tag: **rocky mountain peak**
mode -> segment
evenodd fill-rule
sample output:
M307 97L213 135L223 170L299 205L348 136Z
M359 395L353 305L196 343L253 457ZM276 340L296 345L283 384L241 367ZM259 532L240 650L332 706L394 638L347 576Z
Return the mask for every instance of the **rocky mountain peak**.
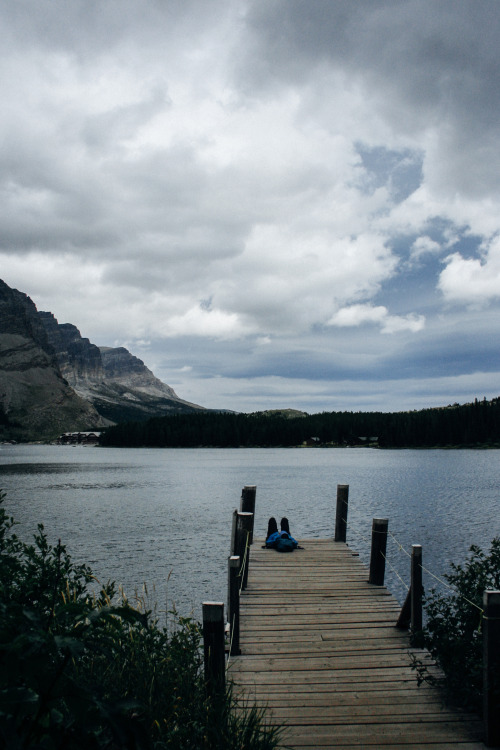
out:
M103 426L105 422L89 402L80 398L62 377L55 352L49 341L45 328L31 299L23 293L9 287L0 279L0 414L3 434L11 437L22 438L48 438L71 429L93 429Z
M143 362L123 347L98 347L83 336L75 325L68 323L60 324L51 312L38 311L31 299L0 280L0 427L15 423L20 437L43 438L67 431L94 429L121 421L143 420L155 416L203 410L203 407L181 400L172 388L156 378Z
M47 335L50 344L55 352L61 373L71 386L77 390L81 384L97 382L104 380L104 370L100 351L98 347L90 342L88 338L83 338L75 325L67 323L59 324L53 313L40 311L38 315Z

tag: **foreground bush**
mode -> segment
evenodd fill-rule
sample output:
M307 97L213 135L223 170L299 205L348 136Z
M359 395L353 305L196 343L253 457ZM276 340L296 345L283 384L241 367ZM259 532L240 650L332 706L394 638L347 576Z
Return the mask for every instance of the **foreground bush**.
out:
M500 590L500 536L492 541L489 555L476 546L471 546L469 556L464 565L451 564L451 572L443 576L453 589L453 593L439 594L433 589L425 599L426 622L422 635L423 645L429 650L444 674L444 679L434 677L420 661L416 660L416 667L422 679L438 684L443 687L448 700L453 703L480 712L482 703L482 634L481 630L483 599L483 592L487 589Z
M151 618L151 614L131 606L123 597L117 598L113 583L102 587L97 596L91 593L90 584L96 582L86 565L74 565L63 544L49 545L43 526L39 526L32 545L24 544L13 532L14 521L5 513L0 496L0 747L10 748L71 749L75 748L121 750L149 748L268 750L277 746L278 732L265 726L263 714L255 708L237 709L231 689L217 701L209 701L206 696L200 647L200 626L190 619L179 618L174 632L170 635Z

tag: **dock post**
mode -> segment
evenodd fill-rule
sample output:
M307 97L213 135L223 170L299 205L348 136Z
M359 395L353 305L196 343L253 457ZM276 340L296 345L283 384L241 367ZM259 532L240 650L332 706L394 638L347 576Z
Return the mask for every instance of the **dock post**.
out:
M422 556L422 545L412 545L410 584L405 601L401 610L396 626L401 629L406 629L410 628L413 635L422 630L423 614Z
M388 519L382 519L374 518L372 524L372 538L369 579L369 583L380 586L384 584L387 538L388 528Z
M238 512L236 508L233 512L232 517L231 537L230 548L230 557L236 554L235 549L236 551L236 538L237 518Z
M411 570L411 583L410 587L411 607L411 633L414 635L422 630L423 589L422 580L422 545L412 545Z
M337 484L337 491L336 515L335 534L335 542L346 542L347 517L348 505L349 485L343 485Z
M490 747L500 747L500 590L486 590L483 595L483 607L484 611L482 623L483 635L483 717L485 736L485 744Z
M249 512L253 514L252 522L250 531L249 544L253 543L254 518L255 516L256 490L256 485L245 485L242 490L240 512Z
M399 629L407 630L410 626L411 620L411 588L409 588L404 602L402 607L397 621L396 626Z
M231 555L228 559L228 618L230 629L230 648L229 652L231 656L240 654L240 623L239 594L239 579L238 575L240 566L240 557Z
M225 689L225 654L224 631L224 604L220 602L206 602L202 603L203 621L204 665L204 673L207 690L211 696L224 693Z
M239 556L241 561L240 568L240 576L242 576L242 588L246 590L248 576L249 560L250 552L249 539L253 521L253 513L245 512L237 512L236 537L234 555Z

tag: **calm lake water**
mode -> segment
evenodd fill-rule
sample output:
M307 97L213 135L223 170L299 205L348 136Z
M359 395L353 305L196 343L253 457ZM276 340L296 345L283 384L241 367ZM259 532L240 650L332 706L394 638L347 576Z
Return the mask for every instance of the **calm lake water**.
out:
M408 582L410 561L399 545L410 550L412 544L423 544L423 565L438 576L447 570L450 561L462 562L472 543L487 549L493 537L500 535L500 450L260 449L111 449L47 446L0 446L0 485L7 493L6 507L19 523L18 534L27 540L41 521L52 542L61 538L75 561L88 563L101 581L116 580L130 597L146 583L152 600L163 613L175 606L181 614L201 616L201 603L206 600L225 601L232 510L239 506L242 486L257 485L255 535L264 537L270 515L289 517L292 534L300 539L334 536L336 484L350 484L347 539L368 563L372 517L388 518L390 533L386 584L401 602L406 592L400 578ZM426 588L436 584L434 579L424 574Z

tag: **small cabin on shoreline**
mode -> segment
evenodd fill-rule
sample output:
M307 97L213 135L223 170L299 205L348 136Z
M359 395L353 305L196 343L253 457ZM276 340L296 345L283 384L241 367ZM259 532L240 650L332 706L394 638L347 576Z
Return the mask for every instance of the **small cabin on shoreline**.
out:
M59 445L76 445L93 446L99 443L101 432L94 431L92 432L67 432L60 435L56 442Z

